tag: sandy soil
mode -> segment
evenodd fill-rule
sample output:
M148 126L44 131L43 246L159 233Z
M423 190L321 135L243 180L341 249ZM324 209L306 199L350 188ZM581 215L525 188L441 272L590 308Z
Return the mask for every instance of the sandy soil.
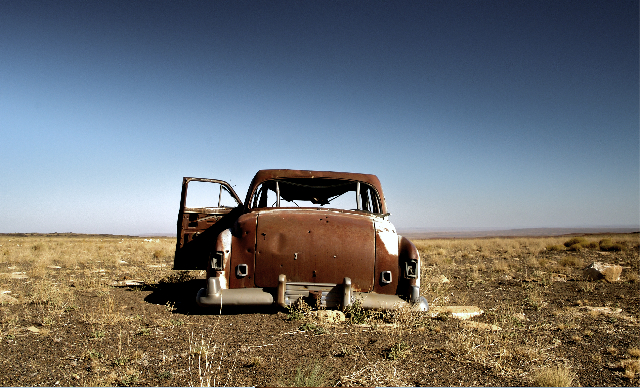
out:
M432 305L475 305L485 312L468 322L443 314L437 316L401 311L393 313L351 314L345 323L316 322L311 316L276 310L230 310L212 316L194 303L195 294L204 284L202 273L170 271L172 239L123 239L95 237L74 240L51 237L2 237L0 249L0 384L4 386L155 386L302 386L517 386L538 384L539 372L553 368L568 372L572 386L638 386L640 371L640 303L637 235L624 241L624 252L603 252L596 249L530 251L522 243L512 251L494 241L423 241L419 245L423 259L423 292ZM582 268L594 260L623 266L621 281L586 281L582 276Z

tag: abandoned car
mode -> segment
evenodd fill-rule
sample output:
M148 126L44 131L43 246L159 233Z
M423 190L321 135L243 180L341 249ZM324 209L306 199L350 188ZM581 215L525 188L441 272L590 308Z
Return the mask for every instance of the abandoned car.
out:
M428 310L427 300L420 296L420 258L414 243L399 235L390 221L379 179L374 175L336 172L295 170L261 170L254 176L243 204L229 183L217 179L184 178L177 227L177 240L174 269L207 269L207 285L197 293L198 305L210 307L272 305L289 306L301 297L321 307L346 309L355 302L368 309L393 309L409 305L418 310ZM215 192L203 195L193 192L192 186L211 186Z

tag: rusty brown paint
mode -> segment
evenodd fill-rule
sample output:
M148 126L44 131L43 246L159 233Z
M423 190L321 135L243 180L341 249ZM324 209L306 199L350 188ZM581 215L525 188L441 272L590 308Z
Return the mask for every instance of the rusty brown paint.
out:
M373 223L371 219L360 215L340 213L328 211L285 209L258 211L256 254L256 279L255 283L257 287L276 287L279 273L286 273L288 282L330 283L340 284L345 277L350 277L354 291L370 292L373 288L375 256Z
M235 209L225 208L192 208L186 207L186 203L189 183L193 181L216 183L225 186L238 203L242 203L237 195L226 182L216 179L185 177L183 179L180 206L177 225L177 237L174 264L174 269L205 269L213 246L219 233L231 225L241 210L241 206Z
M232 231L232 246L230 266L227 270L229 288L237 288L254 287L255 261L255 255L256 227L257 215L253 212L239 217ZM235 268L240 264L246 264L248 267L248 276L241 278L237 277L235 273Z
M405 237L400 237L399 246L399 258L400 256L399 264L401 267L401 271L405 261L414 260L419 262L420 258L417 250L414 244L410 240ZM402 282L408 285L416 285L416 279L407 279L403 275ZM418 272L420 269L418 267Z
M400 279L400 271L398 259L398 255L390 253L377 232L376 235L376 242L375 244L376 254L375 273L377 276L375 280L374 292L382 294L396 294L398 287L398 282ZM382 284L380 274L384 271L390 271L392 275L392 282L388 284Z
M178 222L175 269L208 269L207 289L199 291L198 302L204 305L223 304L225 299L215 290L228 289L225 298L231 303L252 304L258 296L260 303L283 302L284 295L278 295L290 286L312 290L307 293L313 298L321 297L320 290L308 287L344 287L358 293L370 293L371 306L384 304L392 294L414 301L419 298L419 278L406 277L405 263L414 260L419 264L419 256L415 247L409 240L399 237L389 221L385 201L379 180L375 175L321 171L286 170L261 170L254 176L243 205L227 182L212 179L184 178ZM186 208L187 184L193 180L223 184L240 205L233 209L221 207ZM358 210L325 208L329 201L347 192L356 192ZM295 200L311 202L311 207L271 207L272 198L267 202L267 191L277 193L276 206L281 198L290 204ZM216 268L223 267L222 271L212 268L212 257ZM259 187L262 194L254 200Z

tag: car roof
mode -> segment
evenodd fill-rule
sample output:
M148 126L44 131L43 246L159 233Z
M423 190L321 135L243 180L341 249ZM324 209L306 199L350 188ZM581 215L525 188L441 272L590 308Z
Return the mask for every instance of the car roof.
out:
M343 172L325 171L299 170L281 169L269 169L258 171L252 181L247 196L245 204L248 204L255 189L263 182L268 180L294 178L325 178L364 182L370 185L377 191L380 198L383 213L387 212L383 193L379 179L374 174L367 174Z

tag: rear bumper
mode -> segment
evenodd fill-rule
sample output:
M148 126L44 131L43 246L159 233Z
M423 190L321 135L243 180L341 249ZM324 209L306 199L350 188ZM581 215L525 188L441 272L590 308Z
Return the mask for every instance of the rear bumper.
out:
M197 303L201 306L211 307L234 306L267 306L275 304L285 308L291 305L299 298L312 299L316 300L317 305L327 308L338 308L345 309L357 301L363 309L391 310L408 307L418 311L428 311L428 303L424 297L419 296L419 288L415 286L410 290L409 302L396 295L356 292L352 291L350 278L345 277L342 284L316 283L302 283L286 282L286 275L280 275L277 289L250 288L232 289L221 289L219 278L210 276L207 280L207 288L200 289L197 296Z

